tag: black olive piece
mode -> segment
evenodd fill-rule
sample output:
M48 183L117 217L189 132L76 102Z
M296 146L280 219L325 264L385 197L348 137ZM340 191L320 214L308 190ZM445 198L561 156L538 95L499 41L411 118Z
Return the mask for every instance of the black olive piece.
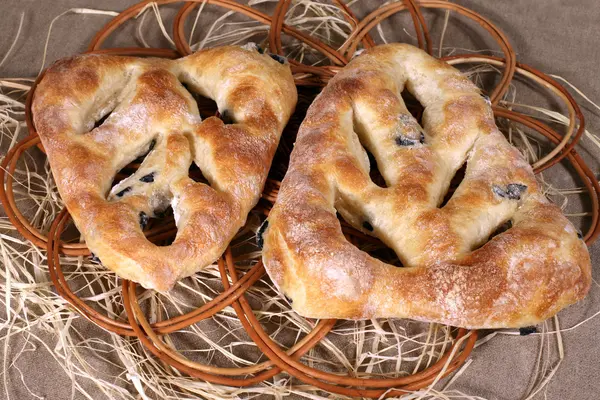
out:
M101 264L101 261L97 255L94 255L96 254L92 252L91 255L91 261L95 263Z
M148 216L145 212L141 211L139 215L139 223L142 230L144 230L146 227L149 221L149 217Z
M492 189L495 194L503 198L507 198L513 200L521 200L521 194L527 190L527 186L522 184L514 183L512 184L508 184L506 190L502 189L500 186L494 185Z
M266 219L261 225L258 230L256 234L256 242L258 247L262 250L264 243L263 235L265 230L267 229L269 223Z
M122 190L116 194L117 197L121 197L125 194L131 191L133 189L130 187L126 187L126 188Z
M371 232L373 232L374 229L372 225L368 221L364 221L362 225L363 228Z
M141 182L148 183L154 182L154 172L151 173L144 176L139 179Z
M269 53L269 56L273 59L280 63L281 64L285 64L287 61L288 60L284 57L277 54Z
M220 111L218 117L222 120L224 124L233 124L234 122L233 118L230 114L228 110L225 110L221 112Z
M500 187L496 185L493 185L492 189L494 193L500 197L505 198L506 196L506 192Z
M256 46L256 50L261 54L264 54L265 50L260 46L258 44L254 45Z
M525 192L526 191L528 187L526 185L515 183L511 184L507 185L506 195L507 194L509 199L518 200L522 199L521 198L521 194Z
M522 336L526 336L537 332L537 328L534 326L530 326L528 327L523 327L519 329L519 334Z
M416 140L403 136L399 136L395 138L395 140L396 144L400 146L414 146L417 142Z

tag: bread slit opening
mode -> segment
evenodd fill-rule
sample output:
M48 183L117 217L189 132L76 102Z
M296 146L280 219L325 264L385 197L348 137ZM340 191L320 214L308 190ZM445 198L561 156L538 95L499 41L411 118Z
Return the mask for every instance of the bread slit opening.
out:
M512 220L507 220L507 221L499 225L494 232L491 233L488 238L484 240L480 243L476 244L470 251L474 251L482 247L492 240L495 237L507 231L513 227L513 225Z
M410 113L421 126L422 128L422 119L424 110L424 106L418 101L416 97L405 88L401 93L402 100L404 101L406 107Z
M209 181L207 179L203 174L200 168L193 162L191 164L188 172L188 176L195 182L202 183L209 185L210 185Z
M154 215L147 217L145 227L142 223L144 222L144 218L142 215L140 219L140 224L146 235L152 234L151 241L159 247L171 245L177 236L177 227L175 223L174 214L172 206L168 204L167 208L155 210Z
M135 174L140 167L144 162L150 153L154 148L156 144L156 139L154 138L147 142L148 143L143 146L141 151L137 157L130 162L125 165L122 169L117 172L112 182L111 189L116 186L122 181L127 178ZM149 180L152 178L146 176L141 179Z
M453 196L456 190L460 185L465 177L467 166L467 161L465 160L460 168L456 172L450 181L448 189L439 206L439 208L443 208Z
M352 224L345 219L342 214L338 212L337 216L341 223L342 230L346 239L350 243L358 249L383 262L398 267L402 267L404 266L395 251L386 245L376 237L372 233L374 229L370 222L366 219L363 219L360 230L354 227L355 224ZM367 233L369 237L365 237L365 234L359 231Z
M373 183L378 186L382 188L387 188L388 186L379 169L377 163L376 159L371 152L367 150L367 154L369 159L369 175Z
M357 117L356 112L353 112L352 126L352 130L350 133L353 152L370 177L372 182L376 185L382 188L388 188L388 183L382 174L378 166L377 159L373 153L376 149L374 145L368 141L372 139L368 131L368 127L364 126ZM361 159L361 154L366 154L367 158L363 164Z
M110 110L110 111L103 115L94 123L94 128L92 129L95 129L103 125L104 123L112 113L113 110Z
M202 119L203 120L216 115L218 108L216 103L213 99L203 96L199 94L195 91L187 84L182 82L182 86L187 90L195 101L198 108L199 114Z

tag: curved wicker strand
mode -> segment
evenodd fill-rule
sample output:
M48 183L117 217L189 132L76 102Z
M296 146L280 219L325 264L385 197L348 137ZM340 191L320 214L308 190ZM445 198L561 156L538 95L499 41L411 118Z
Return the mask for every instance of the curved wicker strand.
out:
M54 285L61 296L83 315L90 320L94 321L103 328L115 333L131 336L136 336L129 325L102 314L92 308L71 290L63 273L59 253L60 235L70 218L67 210L63 209L56 218L50 230L49 239L47 247L49 272ZM210 301L192 311L152 325L158 334L167 334L187 327L211 316L228 306L240 296L264 274L264 268L260 265L256 265L239 280Z
M487 19L467 8L453 3L436 0L423 0L419 2L419 7L448 9L456 12L476 22L489 33L498 43L505 56L506 61L506 65L499 83L491 93L490 98L493 104L497 104L505 94L514 75L516 66L516 57L514 51L504 33ZM353 54L363 37L374 27L384 19L407 8L404 3L395 2L381 7L371 13L367 16L358 24L357 28L350 36L346 43L340 48L340 52L347 54Z
M562 139L552 151L533 164L536 174L554 165L563 159L567 153L571 151L577 143L585 130L585 120L582 112L579 106L567 90L555 80L538 70L525 64L517 63L516 68L517 73L534 81L543 87L551 91L564 102L568 110L569 116L569 124L566 132ZM486 63L492 65L502 67L506 65L505 60L498 57L482 55L462 55L442 58L452 65L463 63ZM577 132L573 135L577 123L579 119L579 124L577 128ZM569 143L572 136L573 140Z
M395 387L404 384L413 384L423 379L435 378L436 374L443 368L450 356L452 347L438 362L425 370L411 376L385 379L366 379L346 377L311 368L289 357L273 342L262 328L244 296L242 296L232 305L248 334L252 331L257 335L250 335L260 349L277 365L290 374L306 383L314 385L331 392L353 396L378 397L382 395L391 387ZM446 372L449 373L462 364L470 352L477 338L476 330L472 332L461 355L452 361ZM225 253L226 263L233 283L237 281L237 275L230 250ZM379 390L368 390L353 388L344 388L335 384L364 387L387 388ZM455 346L466 334L466 330L460 329ZM227 285L224 279L223 284Z
M194 362L182 356L168 345L163 342L147 320L137 301L135 294L135 283L129 282L128 288L131 305L137 321L142 327L144 331L157 349L171 358L192 369L209 373L228 376L233 376L253 374L263 371L273 366L272 362L268 361L248 367L228 368L214 367ZM328 320L320 323L302 339L295 344L287 353L298 357L301 355L298 349L303 349L307 351L315 345L333 327L335 320ZM275 375L281 371L269 372ZM308 344L309 348L305 348Z

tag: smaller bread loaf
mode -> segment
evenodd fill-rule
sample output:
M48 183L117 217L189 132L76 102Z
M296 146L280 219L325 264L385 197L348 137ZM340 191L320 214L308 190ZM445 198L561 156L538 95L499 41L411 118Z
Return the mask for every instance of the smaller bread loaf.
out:
M244 224L248 213L259 199L282 131L295 107L297 94L289 66L258 52L256 48L229 46L201 51L179 60L148 59L100 55L83 55L61 60L49 68L36 90L33 105L34 122L48 156L53 175L62 198L91 251L99 257L102 263L122 277L161 291L169 290L178 279L189 275L214 262L223 252L235 234ZM142 231L149 218L155 217L169 206L173 209L178 232L174 242L168 246L157 246L147 240ZM221 116L201 120L196 100L184 85L191 91L216 101ZM135 173L112 187L116 173L137 158L144 155L145 159ZM192 162L198 166L210 184L196 182L187 175ZM101 126L93 126L106 117Z

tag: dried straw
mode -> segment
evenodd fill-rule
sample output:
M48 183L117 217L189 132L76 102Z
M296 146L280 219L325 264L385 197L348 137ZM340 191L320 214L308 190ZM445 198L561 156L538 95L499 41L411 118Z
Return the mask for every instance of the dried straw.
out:
M65 300L55 294L49 280L45 252L20 237L4 216L0 221L0 289L4 295L0 301L5 314L0 325L3 354L2 376L6 398L11 399L7 375L29 346L45 348L61 367L73 386L74 397L96 399L98 391L113 399L190 398L197 396L208 399L249 398L268 396L278 399L292 395L313 399L330 398L330 394L282 374L255 387L239 388L211 384L184 376L151 356L138 340L111 334L92 337ZM367 321L340 321L322 342L301 359L312 367L359 377L396 377L410 374L438 361L453 342L452 327L401 320L386 319ZM225 367L251 366L266 360L241 327L234 310L227 307L212 318L164 337L167 344L194 360ZM37 229L47 233L62 204L45 159L36 150L28 152L14 173L16 202ZM212 266L180 282L172 293L161 295L151 291L140 291L137 296L151 323L189 311L215 297L222 289L219 271ZM61 260L66 277L79 296L107 315L125 320L119 278L88 258L63 256ZM304 319L291 311L286 299L279 295L266 275L246 293L256 315L275 342L288 349L314 327L315 322ZM287 13L284 21L338 49L347 38L351 27L338 7L311 0L297 0ZM197 27L208 7L201 6L196 13L190 39L192 49L248 41L267 43L267 28L260 24L236 19L232 12L225 13L199 35ZM561 333L575 329L598 315L599 310L572 327L560 328L558 317L544 323L542 332L537 333L539 351L533 379L524 397L530 399L545 388L560 366L565 356ZM0 147L4 153L26 135L24 123L24 99L33 82L32 78L0 79ZM254 244L254 235L260 223L259 214L252 214L246 227L232 242L241 270L250 266L260 255ZM516 124L504 121L501 127L532 164L543 156L545 143ZM443 386L437 380L428 388L405 395L404 399L482 399L451 389L470 364L470 360ZM514 86L504 95L502 104L507 107L520 107L557 124L568 126L568 118L553 110L521 104ZM284 43L284 52L296 60L321 65L326 59L302 43L293 40ZM149 47L143 28L148 13L153 13L160 32L172 43L156 3L139 12L137 31L139 42ZM549 195L559 198L563 209L572 197L582 194L582 187L553 187L549 176L542 173L539 177ZM66 14L117 15L114 11L71 8L51 21L41 62L44 67L53 25ZM466 71L479 84L483 74L500 73L494 66L484 65ZM515 330L494 332L480 339L476 346L481 346L499 334L519 335ZM23 15L13 43L0 63L9 62L9 56L21 33ZM600 137L587 130L584 139L600 149ZM600 108L564 78L555 76L596 108ZM39 336L42 331L55 335L57 342L53 348ZM107 377L98 369L98 361L119 372ZM34 398L43 398L29 389L27 376L19 371L23 385ZM264 7L274 4L276 0L252 0L251 5ZM26 343L16 352L10 346L17 336ZM456 48L443 48L440 43L439 53L452 54ZM446 16L440 42L448 25ZM575 215L586 216L588 211L582 210ZM381 41L386 41L380 28Z

